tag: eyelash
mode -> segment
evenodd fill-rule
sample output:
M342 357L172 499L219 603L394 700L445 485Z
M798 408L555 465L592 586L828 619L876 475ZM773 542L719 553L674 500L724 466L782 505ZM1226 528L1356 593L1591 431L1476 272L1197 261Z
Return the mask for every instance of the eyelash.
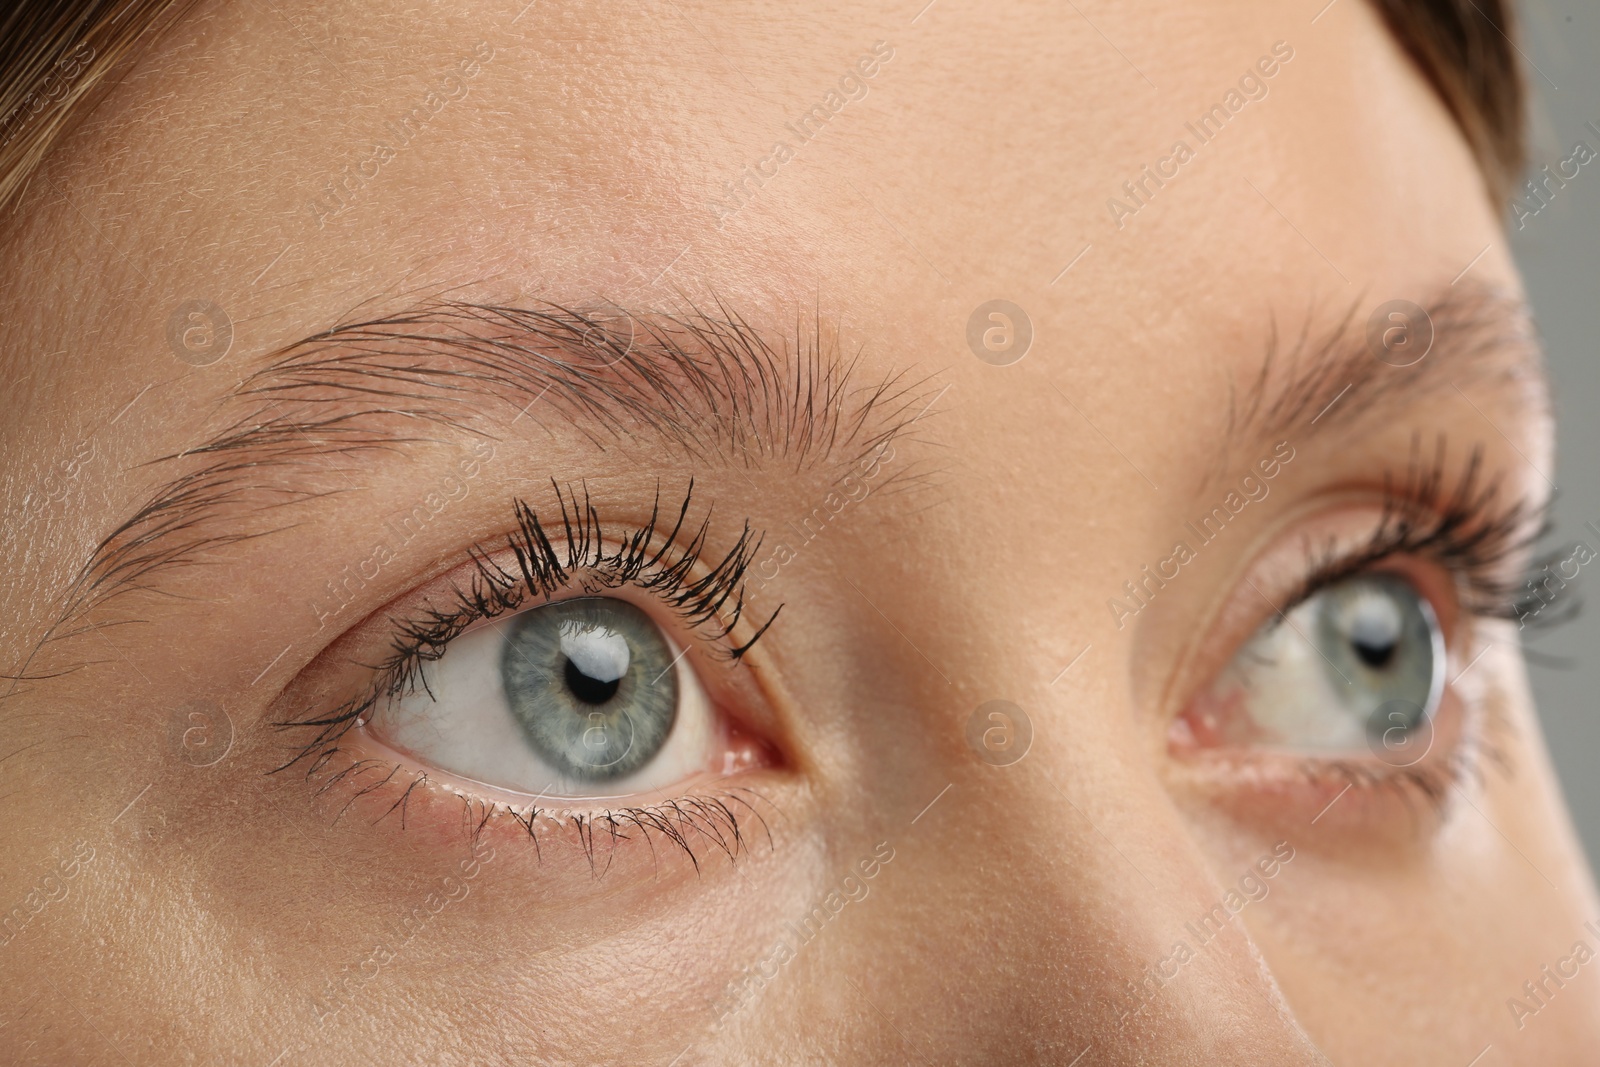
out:
M1482 482L1483 451L1474 447L1453 489L1446 489L1446 438L1438 437L1431 464L1424 465L1419 440L1414 437L1406 472L1398 480L1391 471L1385 473L1383 510L1377 526L1362 546L1338 554L1330 547L1319 553L1288 603L1297 605L1332 584L1369 570L1389 557L1414 556L1432 560L1455 576L1465 615L1478 618L1516 619L1522 579L1507 580L1507 563L1527 550L1548 529L1547 504L1531 504L1528 500L1499 501L1499 479Z
M521 499L514 503L516 528L501 546L512 554L514 571L495 562L488 547L475 546L466 553L474 568L469 586L453 588L455 603L444 610L426 609L417 619L396 621L390 656L374 668L374 682L364 693L327 716L274 724L281 728L317 729L316 735L274 773L305 763L307 778L316 777L340 753L339 740L381 700L426 684L421 671L469 627L570 589L587 593L629 586L653 593L693 631L720 621L714 632L702 636L714 653L737 662L776 621L781 604L741 646L725 645L744 612L744 577L762 542L747 521L732 549L702 577L690 579L705 552L710 514L690 533L685 530L695 487L691 479L672 527L654 548L661 522L659 486L647 522L610 548L586 485L577 490L552 481L560 517L549 525L563 536L553 543L536 511ZM1466 616L1514 620L1526 595L1522 582L1506 579L1506 562L1525 551L1548 527L1547 504L1499 500L1499 480L1482 481L1482 448L1474 448L1453 488L1446 487L1446 438L1439 436L1431 463L1423 461L1420 439L1414 438L1404 476L1385 475L1381 520L1362 545L1338 553L1331 545L1318 552L1287 604L1296 605L1337 582L1369 570L1386 559L1407 555L1431 559L1455 576ZM661 833L699 863L683 830L692 827L732 856L745 847L735 804L765 821L744 796L685 797L663 805L607 811L594 816L614 841L626 826ZM1480 757L1506 767L1504 756L1492 744L1452 755L1444 766L1376 770L1356 760L1306 760L1301 771L1310 782L1343 781L1362 788L1393 787L1440 807L1450 785L1477 771ZM510 814L533 838L534 812L462 798L468 805L481 804L482 818L466 819L475 837L495 814ZM382 771L377 761L357 761L329 777L322 789L371 767ZM573 819L592 864L595 858L593 821ZM428 777L423 771L385 813L404 812L412 790ZM398 768L376 785L362 788L357 798L389 782Z
M442 655L446 646L472 624L517 610L532 597L549 598L577 583L584 593L630 586L655 594L693 631L720 617L726 602L734 601L720 632L708 636L714 648L732 633L743 613L743 577L759 550L761 539L746 521L733 549L702 578L689 580L704 551L710 520L709 512L685 547L677 548L693 498L694 484L691 478L672 529L656 549L651 549L660 521L659 487L647 522L608 554L600 518L584 485L581 505L576 491L553 482L566 549L565 558L552 542L533 508L520 499L514 502L517 530L507 538L517 569L514 573L494 562L481 545L467 551L475 570L470 589L456 589L457 606L444 612L428 611L422 619L399 624L392 658L378 670L392 681L386 695L405 691L419 681L421 665ZM777 618L781 604L746 644L719 651L731 661L739 660Z
M663 537L659 484L648 520L624 538L610 543L586 484L577 489L551 481L560 515L548 526L560 536L553 542L536 510L523 500L514 501L515 530L498 546L473 545L466 553L473 570L469 584L450 587L454 603L443 609L425 608L415 618L395 620L389 656L371 669L374 679L361 695L327 715L272 724L281 729L316 729L316 734L272 774L304 764L307 779L318 777L341 752L340 741L348 730L366 720L379 701L426 687L423 666L442 657L451 642L477 623L511 613L538 599L548 603L565 590L581 596L630 586L653 594L717 655L732 663L740 660L777 620L781 603L742 645L727 644L744 611L744 578L763 541L747 521L730 551L703 574L693 577L707 547L711 512L692 530L686 525L695 493L692 477L671 527ZM598 823L614 845L631 825L647 837L656 832L683 849L698 869L688 830L712 842L732 859L747 846L736 808L743 808L767 829L766 820L748 798L766 799L742 787L715 795L682 797L647 806L618 808L570 818L592 866L595 862L595 828ZM519 811L505 804L464 797L466 824L475 839L494 815L510 815L540 848L533 826L542 809ZM356 760L321 783L319 795L339 781L390 767L383 779L358 791L351 803L391 782L401 766L374 760ZM429 777L422 770L380 818L399 811L403 828L410 794ZM511 553L510 568L493 559L502 550Z

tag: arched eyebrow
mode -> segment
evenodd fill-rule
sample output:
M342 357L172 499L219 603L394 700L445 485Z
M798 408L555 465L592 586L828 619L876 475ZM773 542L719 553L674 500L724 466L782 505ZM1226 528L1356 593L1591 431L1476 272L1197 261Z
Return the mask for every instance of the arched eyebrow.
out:
M832 460L848 463L898 433L926 383L901 372L865 387L857 379L857 359L845 357L819 317L796 323L793 332L774 343L723 304L713 313L641 313L612 308L578 309L552 305L517 307L461 303L437 303L393 315L337 327L290 345L237 387L233 398L256 403L255 415L271 420L273 406L287 405L314 418L295 427L331 432L332 420L361 421L378 414L416 419L477 433L538 401L541 411L553 409L600 448L606 438L656 437L694 461L752 464L781 460L797 469Z
M1423 318L1406 309L1395 310L1404 320L1389 319L1390 302L1364 301L1352 306L1332 328L1313 333L1315 316L1308 316L1297 334L1286 339L1273 329L1258 375L1241 390L1232 390L1222 455L1213 468L1219 478L1231 474L1233 453L1254 453L1281 440L1297 445L1314 439L1364 432L1377 425L1410 415L1444 396L1467 400L1464 390L1485 382L1516 392L1529 412L1542 415L1549 412L1549 391L1542 353L1527 305L1521 297L1468 279L1442 287L1420 306ZM1386 349L1373 332L1376 319L1378 332L1392 324L1410 329L1413 343L1431 331L1431 345L1419 359Z
M53 637L75 632L68 624L122 591L150 587L160 574L225 547L284 527L258 521L286 506L326 495L313 476L331 458L374 458L437 439L438 432L495 436L536 402L602 449L608 440L651 438L691 461L741 465L848 466L913 429L942 391L904 371L865 384L819 316L797 322L793 333L774 343L726 306L674 314L540 304L527 307L440 301L319 332L275 352L223 399L223 408L243 408L225 428L195 447L151 462L185 467L99 544L71 590ZM1405 368L1376 359L1354 308L1333 331L1313 335L1313 316L1288 346L1274 334L1258 375L1231 406L1216 473L1226 475L1233 450L1358 430L1486 376L1520 385L1539 403L1547 397L1539 353L1522 301L1469 281L1447 287L1427 305L1435 335L1429 356Z
M830 465L842 473L904 434L928 413L937 392L927 379L902 370L870 382L860 381L858 354L846 356L820 314L796 322L792 333L774 342L725 305L682 313L633 312L614 307L576 308L544 303L521 307L435 300L407 310L332 327L277 350L223 398L220 410L238 412L224 428L192 448L150 462L181 468L140 509L101 541L71 591L52 637L65 637L80 629L69 624L121 592L152 588L161 575L215 551L292 525L283 509L339 492L326 486L329 461L391 462L410 447L450 437L499 437L534 407L547 430L560 423L603 450L609 441L634 440L661 446L691 463L782 467L793 472Z

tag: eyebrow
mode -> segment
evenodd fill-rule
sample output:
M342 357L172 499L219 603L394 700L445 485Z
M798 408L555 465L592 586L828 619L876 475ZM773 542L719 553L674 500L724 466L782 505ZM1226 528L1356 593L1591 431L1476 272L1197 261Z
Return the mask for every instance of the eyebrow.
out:
M1206 485L1234 471L1234 453L1286 441L1296 445L1317 438L1363 431L1373 424L1408 416L1430 402L1453 393L1467 400L1465 389L1485 384L1516 391L1530 411L1549 412L1550 396L1541 351L1528 307L1520 297L1490 286L1466 280L1443 288L1421 306L1432 331L1432 346L1415 362L1401 367L1379 357L1386 351L1370 335L1375 317L1380 331L1389 320L1378 314L1387 304L1354 303L1331 328L1314 334L1315 313L1307 314L1298 333L1286 339L1272 323L1265 356L1255 377L1242 388L1233 383L1221 454Z
M775 344L719 300L712 309L670 313L541 304L519 307L439 300L396 313L336 326L279 349L224 397L221 405L246 408L227 427L196 447L149 462L200 464L162 486L143 507L100 542L71 590L49 640L70 635L63 627L123 591L151 587L158 574L293 524L251 528L240 521L245 512L276 514L279 508L339 492L268 480L275 471L298 475L302 484L332 458L394 452L436 439L436 430L491 437L537 407L536 420L556 416L603 451L608 441L654 439L693 461L750 467L784 461L795 473L831 462L844 468L910 431L936 399L929 380L899 370L871 384L857 382L859 353L846 358L818 312ZM1529 387L1529 397L1548 399L1537 347L1523 301L1469 281L1445 289L1426 305L1435 333L1429 355L1408 368L1382 363L1367 346L1354 305L1331 331L1313 335L1314 313L1288 343L1273 326L1260 371L1244 388L1232 384L1222 451L1203 487L1232 470L1234 449L1357 430L1374 419L1397 415L1440 393L1489 377Z
M860 382L859 353L842 355L837 330L816 313L775 344L719 299L711 309L648 313L609 306L575 308L545 302L523 307L436 300L399 312L336 326L279 349L220 400L220 409L244 408L225 428L195 447L148 462L191 466L159 488L147 503L100 542L69 593L61 619L47 640L70 635L63 626L126 590L151 587L158 574L196 561L218 549L284 529L293 523L252 527L242 519L340 492L311 486L334 458L400 453L408 446L438 441L440 428L457 435L494 438L526 415L543 424L559 420L604 452L608 443L645 440L663 445L690 461L748 468L782 463L796 473L827 465L846 469L910 432L933 404L931 380L900 369L872 382Z

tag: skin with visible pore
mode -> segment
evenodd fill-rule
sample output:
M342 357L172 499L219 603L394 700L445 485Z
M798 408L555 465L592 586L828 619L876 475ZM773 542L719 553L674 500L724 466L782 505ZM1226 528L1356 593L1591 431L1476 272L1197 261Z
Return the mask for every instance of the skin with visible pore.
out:
M40 171L4 232L3 643L8 672L0 731L1 1058L13 1063L1570 1063L1600 1038L1595 895L1541 741L1505 591L1517 588L1554 468L1544 382L1493 207L1459 130L1367 6L1269 3L975 7L531 4L207 4L165 35ZM479 629L454 606L475 581L505 617L578 594L626 600L662 628L670 670L704 688L703 742L676 771L594 800L496 778L473 735L444 767L370 701L408 631L467 646ZM1296 641L1294 603L1401 516L1434 535L1397 538L1348 568L1402 579L1432 606L1448 679L1419 760L1268 744L1216 683L1259 628ZM1434 344L1415 362L1367 342L1368 315L1394 298L1432 308ZM994 298L1023 309L1033 340L1016 361L1018 318L968 320Z

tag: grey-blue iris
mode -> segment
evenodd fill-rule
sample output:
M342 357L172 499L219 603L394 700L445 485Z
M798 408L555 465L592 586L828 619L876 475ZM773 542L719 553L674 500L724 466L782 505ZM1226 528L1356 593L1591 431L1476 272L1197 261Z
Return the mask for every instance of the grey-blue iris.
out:
M653 621L636 606L615 598L589 597L555 603L521 613L507 625L499 664L507 702L536 753L558 771L585 782L621 779L647 764L662 748L677 717L678 689L671 648Z
M1317 642L1328 668L1328 679L1334 691L1343 695L1351 712L1366 720L1369 734L1394 739L1394 729L1414 730L1433 714L1441 692L1444 663L1442 634L1431 606L1406 580L1392 574L1371 574L1345 579L1318 593Z

